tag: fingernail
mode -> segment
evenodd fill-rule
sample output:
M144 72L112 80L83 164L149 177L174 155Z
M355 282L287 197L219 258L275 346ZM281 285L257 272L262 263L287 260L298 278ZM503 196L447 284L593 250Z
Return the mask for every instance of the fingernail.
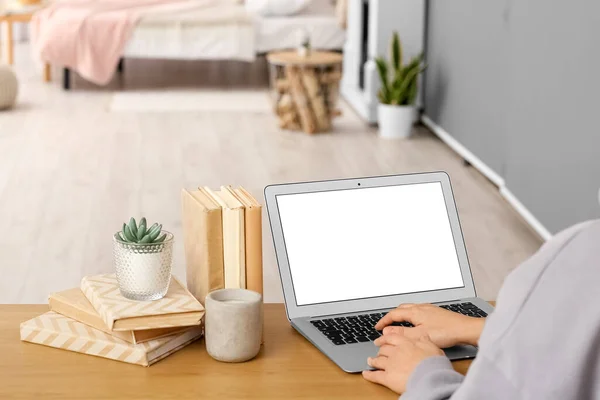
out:
M368 357L367 362L368 365L371 366L372 366L371 363L371 359L372 361L371 357Z

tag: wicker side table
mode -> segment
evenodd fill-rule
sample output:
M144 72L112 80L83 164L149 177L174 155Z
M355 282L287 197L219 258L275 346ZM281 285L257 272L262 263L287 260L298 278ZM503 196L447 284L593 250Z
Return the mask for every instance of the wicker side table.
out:
M279 119L280 127L284 129L297 130L302 130L307 133L326 132L331 129L332 118L342 113L336 107L339 95L339 82L342 76L341 69L343 58L342 54L331 52L314 51L305 56L300 55L294 51L268 53L267 58L270 65L270 80L274 109Z

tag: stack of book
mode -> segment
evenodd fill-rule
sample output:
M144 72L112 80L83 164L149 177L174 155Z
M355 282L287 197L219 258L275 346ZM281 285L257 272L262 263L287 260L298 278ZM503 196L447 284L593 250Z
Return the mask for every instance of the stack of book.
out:
M243 288L263 293L262 253L262 206L248 191L241 187L221 186L220 190L212 190L207 187L201 187L196 190L182 190L182 204L184 239L188 290L203 304L206 296L211 291L224 288Z
M165 297L156 301L136 301L125 298L120 294L115 274L109 274L83 278L80 287L49 295L50 311L21 324L20 329L21 340L48 346L144 366L148 366L166 357L202 336L204 308L184 286L173 277Z

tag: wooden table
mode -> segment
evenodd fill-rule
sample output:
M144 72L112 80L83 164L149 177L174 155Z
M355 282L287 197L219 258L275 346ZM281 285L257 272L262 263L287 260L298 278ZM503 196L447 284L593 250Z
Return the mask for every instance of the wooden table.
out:
M270 65L270 75L271 87L274 94L274 107L280 122L280 127L284 129L301 130L307 133L325 132L330 130L332 118L341 113L335 108L339 94L339 82L341 78L341 65L344 57L339 53L319 51L311 51L308 55L302 56L295 51L269 52L267 59Z
M249 362L237 364L215 362L206 352L202 339L148 368L19 341L19 324L48 310L47 305L0 305L0 399L93 399L97 398L156 399L280 399L284 398L305 399L396 399L397 395L385 388L365 381L360 374L347 374L342 371L292 328L287 321L283 304L266 304L265 309L265 344L258 357ZM471 361L454 362L455 369L462 373L466 372Z
M31 20L35 11L45 6L45 4L40 3L39 7L28 7L21 10L17 8L11 8L3 9L0 4L0 28L4 23L6 26L4 40L6 44L6 60L9 65L13 65L14 61L14 38L13 31L14 33L13 24L16 23L29 23ZM48 83L51 79L51 69L50 65L46 63L44 66L44 81ZM0 59L2 59L1 52L0 53Z

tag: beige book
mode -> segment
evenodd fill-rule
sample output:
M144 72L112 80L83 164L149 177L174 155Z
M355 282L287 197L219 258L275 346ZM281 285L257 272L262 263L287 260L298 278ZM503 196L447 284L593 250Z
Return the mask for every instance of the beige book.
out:
M220 191L213 191L209 188L205 188L222 208L223 218L223 244L224 274L225 288L246 288L245 259L245 232L244 207L242 203L223 186Z
M254 197L246 190L242 187L230 189L245 207L245 256L246 278L246 288L257 292L263 295L263 265L262 242L262 207Z
M114 331L142 330L190 326L196 326L200 324L204 315L204 308L200 303L175 277L171 277L170 285L166 295L162 299L153 301L138 301L128 299L122 296L119 290L115 274L106 274L94 276L84 277L81 283L81 290L100 316L109 330Z
M188 328L183 332L139 344L132 344L99 330L93 328L75 320L51 311L25 322L20 325L20 340L57 348L144 366L148 366L166 357L202 336L202 326Z
M49 302L50 310L112 335L129 343L137 344L178 333L188 329L187 327L165 328L135 331L110 331L103 320L82 292L80 288L75 288L51 294L49 297Z
M211 291L224 288L223 241L222 211L221 207L202 187L197 190L182 190L182 215L186 268L187 287L194 296L203 304L206 296Z

